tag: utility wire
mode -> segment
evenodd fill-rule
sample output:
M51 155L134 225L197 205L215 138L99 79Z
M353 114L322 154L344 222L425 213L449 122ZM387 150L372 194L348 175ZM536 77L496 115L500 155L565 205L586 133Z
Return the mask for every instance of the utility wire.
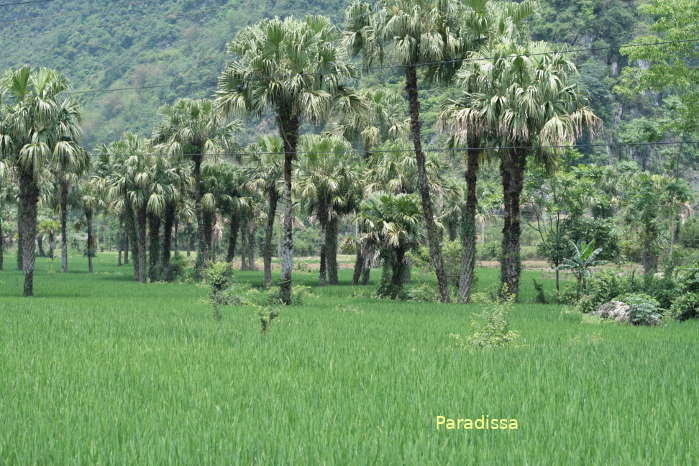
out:
M433 66L439 64L451 64L461 62L492 61L505 58L515 58L521 56L536 56L561 54L580 53L591 51L610 50L620 48L656 46L685 43L699 43L699 38L690 39L653 42L647 43L631 44L618 47L603 47L583 48L567 50L522 54L508 55L501 57L470 57L459 59L435 61L419 63L414 65L396 64L392 64L364 67L359 77L365 76L364 73L377 70L404 68L408 66L422 67L427 66ZM98 89L90 89L70 91L65 92L69 94L81 94L109 92L135 91L156 88L160 88L175 87L171 84L166 84L162 85L157 85L137 87L108 88ZM306 73L303 72L299 73L291 73L283 77L287 79L294 76L326 76L332 73L324 73L320 72ZM201 85L201 83L190 82L182 84L197 85Z
M14 6L43 3L50 3L56 1L54 0L34 0L30 1L26 1L10 3L4 3L0 4L0 7L13 6Z

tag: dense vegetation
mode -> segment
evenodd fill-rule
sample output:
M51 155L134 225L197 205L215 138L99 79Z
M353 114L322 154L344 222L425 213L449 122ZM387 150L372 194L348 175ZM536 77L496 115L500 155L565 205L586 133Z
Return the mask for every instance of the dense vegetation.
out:
M627 445L615 455L630 463L649 459L685 463L694 425L668 421L688 412L696 372L685 356L699 317L699 225L696 169L699 151L699 12L692 0L602 1L391 0L329 4L167 1L151 6L35 0L15 3L2 37L32 36L19 47L3 43L7 70L0 74L0 294L6 298L0 317L19 338L2 339L8 401L20 407L0 441L0 462L193 462L302 462L348 462L349 455L378 462L420 463L436 457L450 463L463 456L451 441L426 435L434 409L450 410L465 394L461 378L439 381L438 375L493 373L519 382L490 380L465 399L487 402L497 416L539 417L515 449L487 439L474 462L548 458L552 442L568 454L603 462L615 441ZM69 448L36 448L52 436L51 428L26 429L31 420L55 418L81 426L62 436ZM381 420L376 436L355 429L369 417L415 417L393 431ZM240 431L237 415L250 412L275 414L283 420ZM127 423L119 414L145 402L155 406L143 422ZM30 394L43 388L54 397L80 397L84 404L35 401ZM337 430L300 417L301 412L350 422ZM37 354L32 378L20 372L22 354ZM165 406L155 395L171 404L166 438L151 434L163 428ZM290 447L311 439L325 441L323 449ZM261 447L259 430L275 435L272 448ZM59 333L47 343L40 330L51 324ZM638 417L655 417L653 427L637 428ZM156 365L146 377L134 358ZM321 410L309 406L320 399L335 403ZM599 407L585 406L591 393L600 398ZM368 411L359 416L349 408L359 403ZM579 432L574 444L559 432ZM229 400L231 386L245 404ZM175 366L184 347L190 359ZM359 344L370 359L356 358ZM663 442L651 452L648 439ZM604 425L610 413L624 414ZM85 323L77 338L74 323Z

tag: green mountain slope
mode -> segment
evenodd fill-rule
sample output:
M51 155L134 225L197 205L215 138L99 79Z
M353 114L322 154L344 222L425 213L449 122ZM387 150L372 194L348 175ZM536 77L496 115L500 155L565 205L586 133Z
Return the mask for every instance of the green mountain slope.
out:
M216 80L226 61L225 46L240 28L266 17L313 13L329 15L340 24L347 0L170 0L143 2L124 0L55 0L42 3L19 4L4 7L0 30L0 70L26 63L57 68L71 79L75 89L138 88L143 89L112 92L77 93L84 107L85 144L90 147L113 140L127 129L149 134L159 107L180 97L204 97L213 94ZM542 0L531 25L533 37L573 47L593 47L600 50L575 55L583 73L583 81L590 91L596 112L604 118L608 128L616 128L621 122L615 120L619 103L611 91L624 60L617 50L604 50L627 42L642 25L638 23L635 1L611 0ZM424 103L428 138L434 136L429 127L446 92L431 93ZM366 81L374 85L384 85L375 78ZM1 3L16 3L10 0Z

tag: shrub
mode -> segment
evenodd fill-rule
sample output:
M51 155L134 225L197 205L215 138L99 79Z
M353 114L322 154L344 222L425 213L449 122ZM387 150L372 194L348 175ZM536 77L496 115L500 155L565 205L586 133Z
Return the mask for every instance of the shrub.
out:
M533 279L533 285L535 289L536 293L535 302L541 304L547 304L548 302L544 289L543 284L539 282L535 279Z
M216 321L222 318L220 311L220 306L224 305L223 300L224 292L231 284L233 276L233 272L231 264L226 262L214 262L209 265L205 271L204 277L210 288L209 299L214 309L213 316Z
M292 297L290 305L295 306L302 306L307 298L312 295L312 290L309 286L297 285L292 287ZM281 298L281 289L278 287L271 287L266 294L266 305L283 305Z
M427 282L412 286L411 286L406 289L405 296L407 300L418 302L435 302L439 301L439 295L437 290L434 286Z
M660 323L662 316L662 311L659 302L649 295L639 293L637 294L629 294L615 299L626 304L630 307L629 314L629 322L634 325L656 325Z
M699 293L683 294L675 300L669 310L668 315L672 318L682 321L694 318L699 318Z
M445 271L447 275L449 283L453 286L458 286L460 272L463 252L462 243L458 240L453 241L448 241L444 242L442 251L444 263ZM410 253L409 256L412 263L419 268L423 270L432 270L429 249L426 247L422 247L417 250Z
M263 306L267 304L268 300L267 294L262 290L253 287L249 284L234 283L221 293L221 301L222 305L237 306Z
M480 314L476 316L472 322L472 330L466 341L469 346L482 349L502 347L507 345L518 338L518 334L509 329L508 315L512 307L513 299L506 299L495 303Z
M699 248L699 216L694 216L689 218L681 228L680 230L679 239L680 244L687 248Z
M582 296L579 300L575 301L577 310L584 313L588 313L594 311L600 305L610 301L615 297L629 292L629 281L622 276L610 270L601 270L590 278L587 284L586 294ZM564 302L570 302L568 296Z
M164 271L166 279L170 281L178 280L185 281L193 281L194 277L194 268L191 262L184 255L178 254L171 257L168 270Z

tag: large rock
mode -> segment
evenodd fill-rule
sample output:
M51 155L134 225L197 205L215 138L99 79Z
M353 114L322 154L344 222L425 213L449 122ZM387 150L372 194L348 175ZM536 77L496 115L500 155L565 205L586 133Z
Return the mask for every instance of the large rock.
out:
M619 301L612 301L601 305L594 311L591 314L607 319L612 319L621 322L628 322L630 317L630 306L623 302Z

